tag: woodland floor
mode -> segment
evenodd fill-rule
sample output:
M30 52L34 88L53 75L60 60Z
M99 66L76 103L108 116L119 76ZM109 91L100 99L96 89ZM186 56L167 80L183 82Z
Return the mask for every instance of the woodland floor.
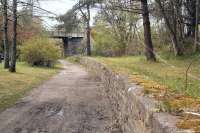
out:
M0 114L0 133L110 133L112 129L111 121L112 113L110 108L108 99L102 95L101 90L101 82L96 80L87 72L82 68L76 65L69 63L66 61L62 61L64 68L61 72L42 85L34 89L27 96L20 100L17 104L10 108L9 108Z

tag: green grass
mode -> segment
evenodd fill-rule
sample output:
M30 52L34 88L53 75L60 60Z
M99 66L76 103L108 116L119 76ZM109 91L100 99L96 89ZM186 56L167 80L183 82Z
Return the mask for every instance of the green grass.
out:
M17 63L17 73L11 73L4 69L2 64L0 64L0 111L2 111L8 107L12 105L29 91L33 88L37 86L58 72L61 68L60 64L56 65L55 68L36 67L32 67L28 65L25 63Z
M66 60L73 63L79 63L79 56L69 56L71 57L67 57Z
M173 58L164 56L165 63L161 60L155 63L149 62L146 61L144 56L114 57L107 58L105 57L92 57L96 59L96 60L108 65L108 66L117 71L128 75L137 74L142 75L145 79L153 81L155 81L160 84L168 86L172 91L177 92L185 92L191 96L200 98L200 80L196 79L197 77L198 78L200 79L200 59L198 55L194 55L194 56L187 57ZM190 77L188 77L188 87L186 90L185 85L185 76L186 70L189 65L193 60L195 60L189 72L191 74L196 77L194 78Z

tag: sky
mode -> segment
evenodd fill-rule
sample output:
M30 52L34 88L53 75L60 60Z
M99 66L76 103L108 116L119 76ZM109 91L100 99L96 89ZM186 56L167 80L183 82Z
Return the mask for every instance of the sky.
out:
M63 14L67 12L67 11L73 7L73 5L78 1L76 0L43 0L45 1L40 1L40 7L53 13L57 14L58 16ZM44 22L43 20L43 24L48 28L50 28L56 25L58 22L54 20L47 18L43 18Z
M54 13L58 15L61 15L65 13L70 9L76 4L78 0L43 0L45 1L40 1L40 7L44 9ZM58 22L54 20L46 18L43 18L44 22L42 23L46 26L48 27L46 28L51 28L57 24L58 24ZM91 16L94 17L96 13L94 10L93 11L92 9Z

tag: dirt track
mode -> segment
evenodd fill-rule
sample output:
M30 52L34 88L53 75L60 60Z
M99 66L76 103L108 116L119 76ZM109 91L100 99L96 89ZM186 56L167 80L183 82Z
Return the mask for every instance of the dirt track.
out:
M42 85L36 88L14 106L8 109L0 114L0 133L109 133L113 132L111 126L111 118L112 114L110 109L108 99L102 95L100 90L101 86L101 82L96 81L82 68L76 65L74 65L65 61L62 61L65 67L60 73Z

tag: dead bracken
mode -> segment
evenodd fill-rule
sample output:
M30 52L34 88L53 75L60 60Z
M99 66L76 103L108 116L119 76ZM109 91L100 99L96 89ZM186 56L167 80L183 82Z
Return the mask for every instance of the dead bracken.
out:
M129 77L130 80L135 82L139 85L140 85L144 88L144 92L146 95L153 96L153 98L154 98L159 101L162 101L163 104L165 109L160 109L166 111L167 111L172 114L178 116L179 116L179 120L177 123L177 127L183 129L191 129L198 133L199 131L200 133L200 113L198 116L193 114L199 114L197 113L185 113L185 111L190 110L188 111L199 112L200 110L200 100L198 99L196 99L185 94L180 94L174 93L171 91L170 91L168 87L160 84L154 81L147 80L142 77L141 75L135 74L130 76Z

